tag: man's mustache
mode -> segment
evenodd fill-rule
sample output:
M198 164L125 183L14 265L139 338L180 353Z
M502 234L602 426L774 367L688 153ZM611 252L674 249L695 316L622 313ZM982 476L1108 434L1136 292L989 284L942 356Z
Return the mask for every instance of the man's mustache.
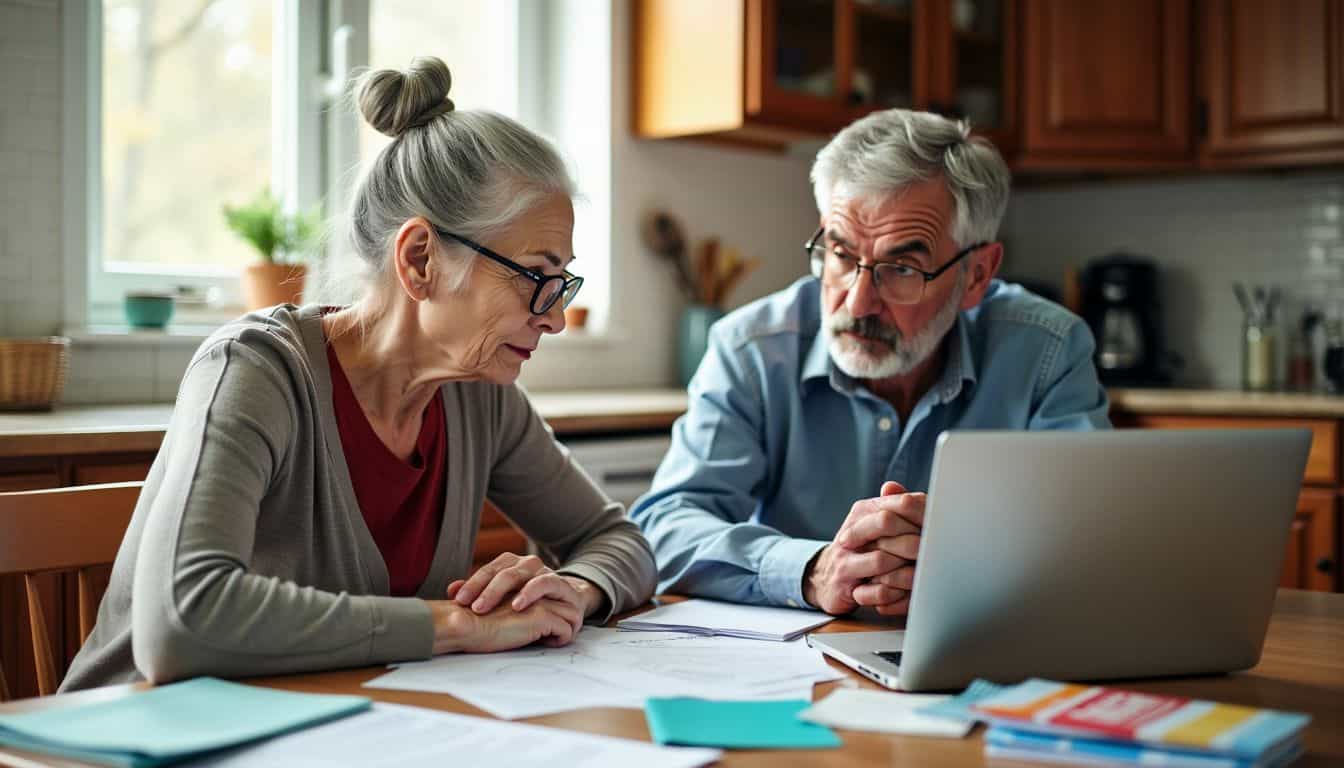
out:
M837 333L850 333L871 341L880 342L894 348L899 345L902 337L901 332L895 327L884 324L873 315L860 318L836 318L832 325L832 332Z

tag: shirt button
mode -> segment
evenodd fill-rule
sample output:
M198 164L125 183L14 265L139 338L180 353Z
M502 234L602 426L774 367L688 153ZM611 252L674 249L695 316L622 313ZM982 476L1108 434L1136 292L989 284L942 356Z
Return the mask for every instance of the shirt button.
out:
M798 603L794 599L790 598L787 601L788 606L795 608L799 607Z
M892 420L887 417L883 417L878 422L879 429L884 432L890 431L893 425Z

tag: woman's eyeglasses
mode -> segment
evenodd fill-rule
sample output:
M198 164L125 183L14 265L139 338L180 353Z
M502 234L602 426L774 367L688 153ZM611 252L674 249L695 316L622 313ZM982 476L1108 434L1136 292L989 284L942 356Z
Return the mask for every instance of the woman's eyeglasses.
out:
M534 282L535 287L529 306L530 312L535 315L545 315L557 302L563 298L562 309L569 306L583 284L584 278L572 274L566 270L562 275L547 275L521 265L469 239L435 227L436 233L454 240L483 256L507 267Z

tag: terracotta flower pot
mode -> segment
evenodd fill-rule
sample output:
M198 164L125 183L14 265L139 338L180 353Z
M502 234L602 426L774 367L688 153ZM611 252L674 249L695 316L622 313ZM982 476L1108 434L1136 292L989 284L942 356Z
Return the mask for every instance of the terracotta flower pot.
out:
M582 330L586 327L589 311L588 307L576 306L572 306L564 309L564 315L567 328L576 331Z
M298 264L262 262L248 266L243 273L243 292L248 310L253 310L285 303L300 304L306 272L306 265Z

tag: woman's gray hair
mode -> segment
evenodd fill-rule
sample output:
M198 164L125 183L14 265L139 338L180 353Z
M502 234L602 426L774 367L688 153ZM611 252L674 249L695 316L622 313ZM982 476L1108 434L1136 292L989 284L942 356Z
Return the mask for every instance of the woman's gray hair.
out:
M446 64L436 57L416 57L407 70L384 69L367 72L357 82L357 103L370 126L393 138L367 168L353 193L349 210L350 242L375 278L386 271L395 235L407 220L419 215L438 228L481 242L512 224L551 194L562 193L573 199L577 188L561 157L548 141L508 117L487 111L457 111L448 96L452 80ZM454 241L440 241L451 263L445 264L448 289L458 290L470 273L475 255Z
M995 147L981 137L971 137L969 124L924 112L894 109L872 113L842 130L818 154L810 173L817 205L820 212L829 210L833 194L849 196L886 196L900 191L908 185L941 175L956 203L952 234L958 246L995 240L1008 200L1012 175Z

